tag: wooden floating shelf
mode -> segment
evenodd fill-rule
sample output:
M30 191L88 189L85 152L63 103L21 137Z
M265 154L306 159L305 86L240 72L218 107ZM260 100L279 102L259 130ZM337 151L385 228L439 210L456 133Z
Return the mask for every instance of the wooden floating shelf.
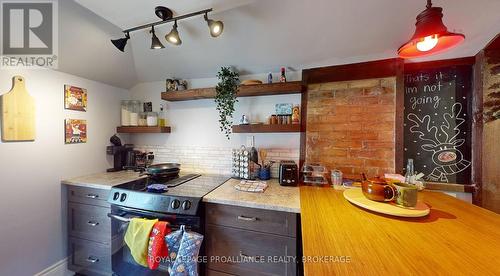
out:
M171 132L171 128L167 126L168 127L158 127L138 126L119 126L121 127L117 127L117 133L169 133Z
M241 85L237 94L237 97L245 97L260 96L273 95L294 94L298 94L302 92L302 81L290 81L292 82L266 84L248 85ZM163 92L161 94L161 99L168 101L182 101L202 99L210 99L215 98L216 93L215 88L202 88L185 90L181 91Z
M300 132L301 130L301 125L299 124L288 124L284 125L274 124L252 124L250 125L233 125L232 128L233 133L265 133L294 132Z

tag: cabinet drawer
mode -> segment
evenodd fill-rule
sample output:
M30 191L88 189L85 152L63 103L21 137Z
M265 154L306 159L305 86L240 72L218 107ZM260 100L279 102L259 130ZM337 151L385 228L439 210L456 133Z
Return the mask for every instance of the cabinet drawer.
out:
M274 235L213 225L207 225L206 232L206 249L209 260L208 269L210 269L236 275L296 275L296 258L297 254L295 238ZM216 258L220 258L218 262Z
M105 243L109 243L111 238L111 219L106 215L110 212L109 208L84 204L74 203L69 202L68 205L68 229L70 237L76 237Z
M207 204L206 211L206 222L209 224L219 225L251 230L293 237L296 237L297 231L297 215L293 213L274 211L225 205L221 204Z
M109 207L111 205L107 201L109 190L102 189L90 188L76 186L72 186L68 185L68 201L71 202L82 203L86 204L97 205L105 207Z
M70 238L69 248L70 252L68 268L72 271L86 275L112 275L111 260L111 251L110 246L82 239Z
M213 270L208 269L207 268L205 276L206 275L207 276L234 276L234 275L226 273Z

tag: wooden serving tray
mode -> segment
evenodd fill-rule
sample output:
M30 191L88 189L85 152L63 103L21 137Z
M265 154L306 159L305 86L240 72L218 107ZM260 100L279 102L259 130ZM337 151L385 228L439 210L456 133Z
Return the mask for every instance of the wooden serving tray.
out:
M373 201L369 199L364 196L362 190L358 188L354 188L345 190L343 194L345 199L347 199L350 203L368 210L388 215L396 216L401 217L422 217L428 215L430 211L430 209L424 202L418 201L415 207L410 208L399 206L392 202L381 202Z

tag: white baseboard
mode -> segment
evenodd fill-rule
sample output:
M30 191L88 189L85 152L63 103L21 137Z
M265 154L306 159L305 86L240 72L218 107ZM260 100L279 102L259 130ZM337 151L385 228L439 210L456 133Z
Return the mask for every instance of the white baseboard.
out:
M67 268L68 258L66 258L59 261L45 269L38 273L33 276L67 276L74 275L74 272L68 270Z

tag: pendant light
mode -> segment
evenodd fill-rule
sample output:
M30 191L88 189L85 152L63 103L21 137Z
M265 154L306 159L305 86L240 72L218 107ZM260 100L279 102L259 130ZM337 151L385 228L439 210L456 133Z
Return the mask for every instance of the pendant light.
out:
M414 58L426 56L441 52L457 45L465 39L465 35L458 33L453 33L448 31L442 20L443 15L441 7L432 7L432 3L431 0L427 0L426 9L417 16L416 29L412 38L398 49L398 55L402 58Z
M177 30L177 19L174 23L172 30L165 36L166 41L172 44L177 46L182 44L182 40L180 38L179 34Z
M208 17L207 13L205 13L204 18L207 23L209 27L210 33L212 37L217 37L221 35L223 31L223 22L221 21L217 21L210 19L208 19Z
M112 44L119 50L123 52L128 40L130 39L129 32L125 33L125 38L115 39L116 40L111 40Z
M154 26L153 25L151 31L152 35L151 49L161 49L165 48L164 45L163 45L155 34Z

